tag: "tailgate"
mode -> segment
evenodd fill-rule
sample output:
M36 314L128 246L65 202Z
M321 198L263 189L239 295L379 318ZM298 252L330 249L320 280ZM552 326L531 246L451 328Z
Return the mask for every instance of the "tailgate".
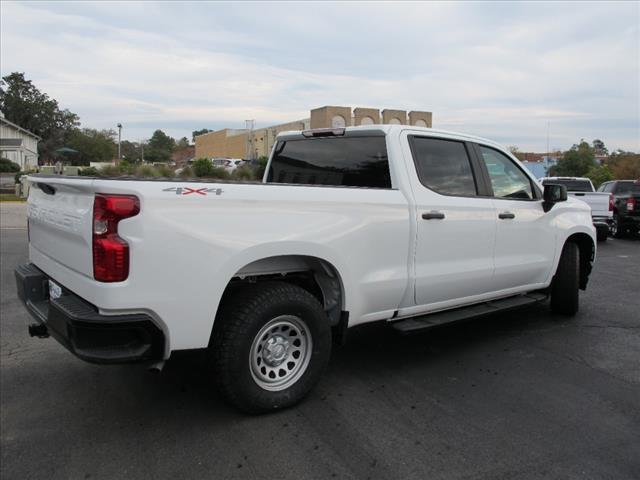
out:
M93 189L93 179L29 176L31 186L28 201L29 246L59 263L77 272L89 277L93 278L92 239L92 225L94 196Z
M611 215L609 211L609 194L602 192L570 192L569 194L587 203L591 208L593 217L606 217Z

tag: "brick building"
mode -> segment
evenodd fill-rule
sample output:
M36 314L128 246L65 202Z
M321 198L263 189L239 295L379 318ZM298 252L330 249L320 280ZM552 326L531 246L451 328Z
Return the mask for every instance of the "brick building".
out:
M374 108L355 108L340 106L325 106L311 110L309 118L258 129L225 129L200 135L195 138L195 158L236 158L255 159L261 156L268 156L279 133L284 131L336 127L334 128L373 124L399 124L432 127L432 113L424 111L410 111L385 109L381 111Z

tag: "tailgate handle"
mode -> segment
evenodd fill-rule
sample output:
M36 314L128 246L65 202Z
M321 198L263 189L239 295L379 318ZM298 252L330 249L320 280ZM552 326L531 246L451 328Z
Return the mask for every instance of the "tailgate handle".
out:
M54 195L56 191L54 187L48 184L42 183L36 183L37 187L41 189L44 193L50 195Z

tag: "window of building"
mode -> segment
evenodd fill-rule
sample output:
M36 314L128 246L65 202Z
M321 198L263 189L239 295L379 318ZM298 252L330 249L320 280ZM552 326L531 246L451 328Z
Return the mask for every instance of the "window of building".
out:
M267 182L276 183L358 187L383 188L392 188L385 139L383 135L373 137L343 137L313 138L278 142L270 166Z
M457 196L473 196L477 194L477 190L468 153L463 142L425 137L411 136L410 138L415 166L421 183L428 188L438 193Z
M389 124L397 125L401 124L401 121L397 118L394 117L389 120Z
M421 119L420 119L415 122L415 126L422 127L427 127L427 125L425 121Z
M514 161L502 153L489 147L479 146L481 156L487 168L493 191L494 197L503 198L529 200L535 198L531 181L520 168L516 165Z
M362 125L369 125L374 124L374 120L372 117L368 116L363 116L360 123Z

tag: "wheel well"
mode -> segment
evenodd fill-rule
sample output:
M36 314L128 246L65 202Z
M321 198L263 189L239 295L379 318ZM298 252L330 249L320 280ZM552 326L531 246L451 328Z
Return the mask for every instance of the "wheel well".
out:
M595 246L593 240L589 235L582 233L576 233L567 238L567 243L571 242L578 245L580 257L580 289L585 291L592 268L592 264L595 253Z
M344 306L344 296L343 283L337 270L331 263L317 257L296 255L286 255L265 258L251 263L238 270L228 283L220 303L240 289L249 285L254 285L260 282L277 280L294 284L306 290L316 297L323 306L332 326L339 323Z

